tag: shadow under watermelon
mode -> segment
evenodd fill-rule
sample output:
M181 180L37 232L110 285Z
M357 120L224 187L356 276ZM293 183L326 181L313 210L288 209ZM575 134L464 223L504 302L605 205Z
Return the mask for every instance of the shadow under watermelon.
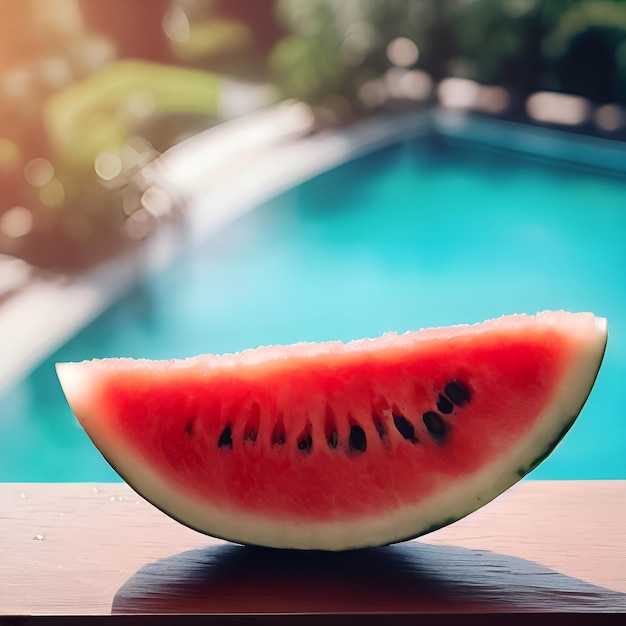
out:
M183 552L146 565L136 572L116 593L112 606L113 614L230 614L265 614L280 613L315 614L360 613L395 614L418 613L481 613L562 612L569 613L626 612L626 595L567 576L531 561L493 552L459 547L410 542L393 546L338 553L288 551L224 544Z

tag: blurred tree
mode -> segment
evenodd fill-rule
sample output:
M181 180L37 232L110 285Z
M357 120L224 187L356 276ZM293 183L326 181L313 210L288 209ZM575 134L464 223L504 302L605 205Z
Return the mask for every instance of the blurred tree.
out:
M506 0L496 3L489 0L474 0L466 3L455 15L455 30L460 56L451 72L487 84L498 84L506 87L512 92L518 103L529 93L537 89L538 81L545 71L546 64L541 49L541 41L547 30L539 0Z
M358 107L358 89L364 82L383 75L390 66L385 47L396 37L407 37L417 45L420 55L414 66L425 70L436 80L449 76L470 78L484 84L495 84L506 87L512 95L514 112L522 114L527 96L539 90L554 90L585 96L595 103L626 102L626 2L622 0L509 0L347 0L341 3L330 0L278 0L277 14L289 33L275 48L271 62L277 81L288 94L317 104L337 93Z
M468 77L484 83L493 83L506 86L516 97L514 101L520 109L527 96L533 92L547 89L584 96L594 103L618 102L626 103L626 4L623 0L607 1L551 0L505 0L499 4L488 0L472 0L459 10L456 21L457 40L464 61L461 65Z
M0 215L10 212L0 227L0 252L22 257L34 264L53 269L77 269L97 263L149 232L155 220L145 211L126 228L127 217L138 207L138 201L125 202L124 187L136 170L159 153L154 146L165 150L181 136L217 123L224 112L218 107L219 78L207 68L261 67L270 49L282 33L273 16L273 0L260 0L252 6L249 2L208 0L27 0L0 0ZM183 49L194 54L176 55Z
M429 68L434 76L443 76L446 62L455 48L451 27L451 19L460 0L348 0L341 2L330 0L279 0L277 4L278 17L290 33L274 48L271 63L276 79L287 95L318 103L335 94L343 96L353 105L358 107L358 93L361 86L368 81L380 76L393 65L387 56L387 47L394 40L401 37L407 38L416 45L418 52L414 65Z
M582 95L596 104L626 103L626 0L309 0L0 0L0 215L11 210L4 233L0 226L0 252L21 256L36 264L64 269L91 265L128 244L126 220L132 210L124 204L123 186L138 168L185 135L219 122L224 117L219 106L220 74L245 79L248 83L272 77L284 96L312 102L335 123L382 106L413 106L416 100L426 101L434 82L452 75L506 87L512 97L512 115L523 118L526 98L535 91L550 90Z
M595 103L618 103L626 104L626 2L619 0L615 2L600 1L596 2L584 1L571 5L559 15L553 28L543 42L543 50L557 80L556 89L586 97Z

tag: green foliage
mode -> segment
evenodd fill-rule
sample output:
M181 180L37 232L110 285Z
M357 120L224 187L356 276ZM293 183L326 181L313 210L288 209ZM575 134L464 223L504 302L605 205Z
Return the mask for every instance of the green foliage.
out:
M436 27L439 16L444 12L447 4L456 5L456 2L447 2L391 0L278 0L276 12L289 34L274 48L270 61L276 80L287 95L311 102L320 102L324 97L338 93L353 99L361 83L375 75L381 73L390 66L386 56L386 47L394 38L405 37L426 44L426 34L430 28Z
M47 131L53 154L66 164L71 164L79 169L90 169L99 153L108 150L120 150L139 119L147 114L174 113L202 113L216 115L218 111L219 78L207 72L185 68L132 60L126 60L110 64L93 73L83 81L74 84L48 99L44 111Z
M464 76L487 84L499 84L508 87L521 103L533 91L548 89L582 95L599 104L607 102L626 103L626 0L406 0L279 0L276 12L289 34L275 48L270 61L277 81L288 95L316 103L337 92L355 101L359 84L377 75L381 76L391 65L385 54L388 43L399 36L407 37L417 44L420 54L417 66L438 79L448 75Z
M581 95L596 103L613 102L626 102L625 84L626 54L626 2L558 0L540 2L536 0L509 0L499 3L488 0L474 0L466 5L457 15L456 30L460 51L467 62L468 76L481 82L503 84L525 96L537 90L548 89Z
M585 96L594 102L619 102L626 103L626 2L584 1L573 5L560 16L554 27L543 42L543 50L552 63L559 78L559 88L564 91Z
M347 73L344 65L340 62L339 49L336 38L322 36L314 38L291 36L285 38L276 46L272 58L272 64L277 78L285 93L295 98L311 102L315 102L323 96L341 91L343 82Z
M292 97L325 107L338 119L407 96L393 88L408 70L424 70L409 78L424 79L424 72L437 81L452 75L508 88L513 115L524 115L526 97L537 91L549 90L581 95L597 105L611 103L626 105L626 0L253 0L211 0L147 2L119 0L103 3L56 0L68 11L43 10L47 3L0 3L0 29L4 23L5 34L0 39L0 174L0 213L18 205L32 211L33 227L31 235L13 240L0 234L0 252L20 255L50 267L53 251L61 258L72 245L86 265L127 242L122 228L130 211L123 198L123 188L139 168L180 138L229 116L219 97L222 75L265 82L270 76L283 97ZM42 187L24 181L24 167L34 159L47 159L53 167L54 178ZM402 36L416 45L418 57L396 67L388 45ZM121 173L112 179L96 174L95 161L103 153L121 161ZM167 40L162 27L168 17L176 17L189 36ZM70 13L80 6L85 14L107 19L108 29L102 32L98 20L73 19ZM128 51L142 51L142 61ZM139 140L140 149L132 146L131 137ZM101 254L91 254L102 244ZM59 17L68 14L67 24Z

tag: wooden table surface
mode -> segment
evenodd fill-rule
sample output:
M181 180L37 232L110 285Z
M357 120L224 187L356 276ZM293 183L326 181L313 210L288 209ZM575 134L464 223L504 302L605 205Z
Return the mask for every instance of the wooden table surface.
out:
M91 623L98 623L99 615L125 616L124 623L143 623L148 615L213 615L227 623L266 615L355 618L357 624L369 624L367 616L386 614L393 617L481 614L511 614L507 620L526 613L568 615L626 613L626 481L524 481L464 520L419 539L394 546L343 553L305 553L238 546L201 535L171 520L121 484L0 484L0 623L23 624L30 615L51 616L91 616Z

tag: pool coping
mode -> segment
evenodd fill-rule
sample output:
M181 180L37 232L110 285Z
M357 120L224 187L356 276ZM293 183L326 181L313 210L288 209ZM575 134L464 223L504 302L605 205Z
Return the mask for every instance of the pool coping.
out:
M24 287L0 306L0 334L3 338L3 349L0 353L0 391L28 374L45 358L139 283L144 276L154 274L168 265L183 251L200 245L233 220L282 192L342 163L403 140L434 132L441 135L612 172L621 175L626 174L626 146L618 141L578 135L568 131L530 127L520 123L482 118L470 113L439 108L373 116L346 127L312 132L313 122L310 110L302 103L286 102L226 123L198 135L172 148L141 173L141 184L169 200L172 214L177 216L135 249L78 275L33 275ZM208 206L220 209L207 211Z

